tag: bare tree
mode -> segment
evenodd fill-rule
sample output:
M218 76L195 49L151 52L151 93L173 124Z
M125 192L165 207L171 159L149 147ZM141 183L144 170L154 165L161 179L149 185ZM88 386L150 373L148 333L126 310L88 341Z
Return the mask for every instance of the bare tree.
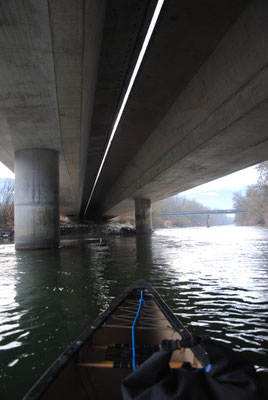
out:
M14 223L14 180L10 179L0 179L0 228L3 229L13 229Z
M154 228L171 227L179 227L202 226L207 226L207 216L209 213L209 209L200 203L194 200L188 199L182 196L174 196L158 202L153 204L153 224ZM224 215L212 215L211 218L211 225L224 225L230 222L228 218ZM176 216L168 215L163 215L170 213L189 212L193 211L208 211L206 215L195 214L191 215Z
M248 212L248 214L236 214L235 219L236 224L241 225L268 225L268 161L265 162L260 164L257 167L259 174L258 180L256 185L252 185L247 188L245 195L238 193L234 194L233 200L235 208L246 209Z

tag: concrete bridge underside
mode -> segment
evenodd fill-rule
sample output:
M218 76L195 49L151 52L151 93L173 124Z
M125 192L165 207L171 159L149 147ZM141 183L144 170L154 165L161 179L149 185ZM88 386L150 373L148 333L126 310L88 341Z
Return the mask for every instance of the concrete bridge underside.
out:
M163 7L117 131L93 194L92 191L110 133L156 5L157 0L11 0L0 4L1 23L0 28L0 160L13 171L16 152L27 149L49 149L59 152L60 191L60 206L62 214L90 217L119 215L134 208L134 199L159 200L192 187L268 159L268 49L268 5L266 0L219 0L166 0ZM85 213L90 195L91 201Z

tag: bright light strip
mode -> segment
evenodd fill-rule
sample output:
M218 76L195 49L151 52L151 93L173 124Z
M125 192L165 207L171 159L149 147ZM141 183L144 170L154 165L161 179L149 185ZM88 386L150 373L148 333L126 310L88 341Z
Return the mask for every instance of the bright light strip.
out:
M156 7L149 27L144 41L141 50L136 64L131 77L129 85L126 92L119 111L112 130L102 161L95 180L92 190L90 194L84 214L85 215L87 211L89 205L97 183L100 175L108 153L112 142L114 137L122 115L130 93L132 89L133 85L141 64L148 45L152 34L154 29L162 7L165 0L159 0Z

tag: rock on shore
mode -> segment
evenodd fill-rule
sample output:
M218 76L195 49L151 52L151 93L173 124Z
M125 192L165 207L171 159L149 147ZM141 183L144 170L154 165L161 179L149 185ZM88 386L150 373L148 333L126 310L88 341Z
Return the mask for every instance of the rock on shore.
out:
M92 222L93 223L68 223L60 224L60 235L79 233L88 233L95 234L100 236L105 235L132 235L136 233L136 229L133 227L115 222L105 223L101 224L97 224ZM14 240L14 229L0 229L0 240Z
M12 229L0 229L0 240L5 240L9 239L10 240L14 238L14 230Z

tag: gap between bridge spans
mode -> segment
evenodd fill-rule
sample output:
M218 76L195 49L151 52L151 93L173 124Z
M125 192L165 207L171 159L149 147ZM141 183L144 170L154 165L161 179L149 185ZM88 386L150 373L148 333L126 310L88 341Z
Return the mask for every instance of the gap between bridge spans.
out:
M131 78L125 95L118 113L110 135L108 143L106 147L102 161L95 180L85 209L84 214L85 215L87 211L92 197L96 187L97 183L107 156L121 118L130 94L137 75L144 56L150 40L156 24L161 10L165 0L158 0L157 4L146 35L140 52L134 69Z

